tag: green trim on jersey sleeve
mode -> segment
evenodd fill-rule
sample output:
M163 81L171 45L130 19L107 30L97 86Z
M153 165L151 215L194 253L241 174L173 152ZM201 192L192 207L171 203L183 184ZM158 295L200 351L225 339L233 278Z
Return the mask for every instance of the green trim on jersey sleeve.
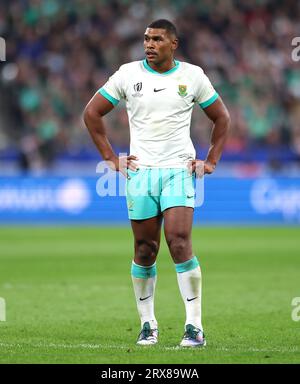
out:
M147 61L145 58L143 61L143 65L145 69L152 73L159 75L168 75L174 72L178 69L180 61L174 60L175 66L169 70L163 73L158 72L151 68L147 62Z
M199 105L202 109L207 107L213 103L219 96L217 92L215 92L215 94L206 101L202 103L199 103Z
M119 103L119 100L116 99L107 93L104 89L105 88L100 88L98 91L99 93L109 101L115 106Z

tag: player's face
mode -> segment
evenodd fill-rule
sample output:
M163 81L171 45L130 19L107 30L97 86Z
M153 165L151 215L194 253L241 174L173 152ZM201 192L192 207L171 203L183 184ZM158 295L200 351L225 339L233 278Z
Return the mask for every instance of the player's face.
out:
M148 62L155 64L159 64L173 57L174 52L177 47L178 41L174 36L168 34L168 33L165 29L153 28L147 28L145 32L144 39L144 48L146 56Z

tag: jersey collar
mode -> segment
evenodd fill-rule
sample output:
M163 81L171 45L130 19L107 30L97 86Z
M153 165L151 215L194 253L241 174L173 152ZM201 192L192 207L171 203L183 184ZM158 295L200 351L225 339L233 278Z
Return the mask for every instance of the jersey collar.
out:
M174 60L175 66L169 70L163 73L158 72L151 68L148 63L146 59L143 60L143 65L146 70L152 73L159 75L167 75L171 74L176 71L179 67L180 62L176 60Z

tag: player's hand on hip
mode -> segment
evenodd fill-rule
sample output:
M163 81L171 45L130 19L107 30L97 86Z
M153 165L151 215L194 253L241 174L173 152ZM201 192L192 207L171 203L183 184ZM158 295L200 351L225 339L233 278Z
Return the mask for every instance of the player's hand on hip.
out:
M204 174L209 174L213 173L214 169L215 169L215 165L214 165L208 161L204 161L195 159L195 160L190 161L188 164L188 168L190 173L195 173L197 179L203 177Z
M207 160L205 160L204 163L204 174L209 174L213 173L216 167L216 165L212 163Z
M201 178L204 174L204 161L195 159L196 160L191 160L188 164L188 169L190 174L191 174L195 173L196 177L197 178Z
M137 171L139 168L138 164L134 162L139 160L138 159L137 157L133 155L128 155L130 156L120 156L119 159L118 169L117 170L123 174L127 179L130 179L130 175L129 177L127 170L129 169L133 171Z

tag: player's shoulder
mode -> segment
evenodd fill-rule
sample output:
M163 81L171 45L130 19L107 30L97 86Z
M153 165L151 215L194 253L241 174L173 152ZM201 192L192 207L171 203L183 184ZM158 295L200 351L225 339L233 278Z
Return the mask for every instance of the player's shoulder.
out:
M188 62L181 62L182 68L182 70L188 73L191 73L195 75L195 74L202 75L204 74L204 71L200 66L192 64Z
M135 61L123 64L119 67L119 71L126 73L131 72L135 72L141 68L142 66L142 62L140 59L139 61Z

